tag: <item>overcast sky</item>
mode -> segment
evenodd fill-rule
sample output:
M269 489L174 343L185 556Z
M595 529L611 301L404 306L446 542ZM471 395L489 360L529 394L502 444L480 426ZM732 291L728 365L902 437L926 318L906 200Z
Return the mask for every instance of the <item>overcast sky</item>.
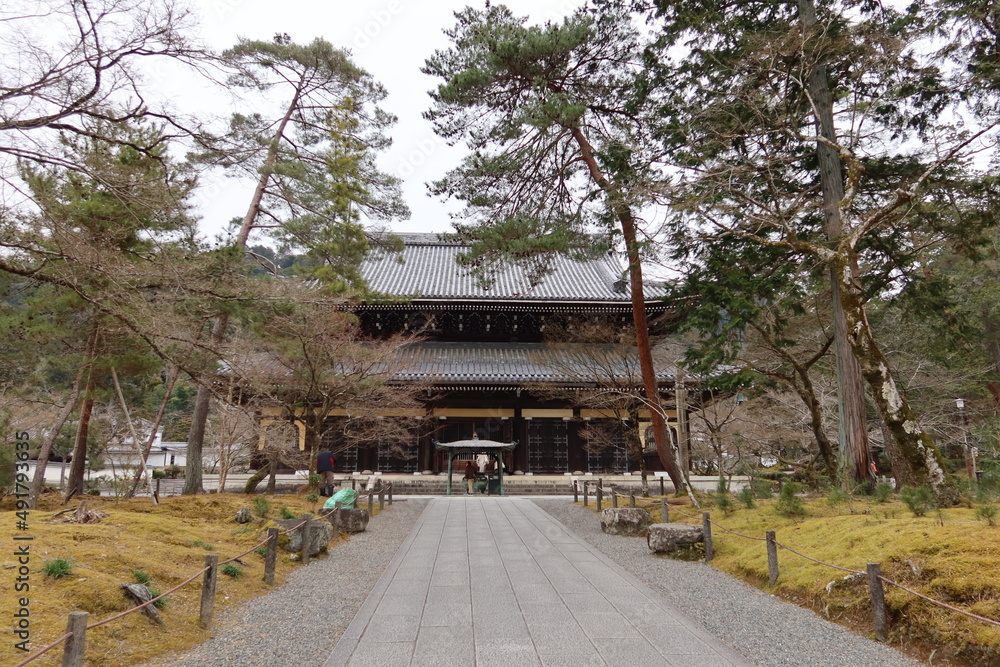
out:
M450 45L442 31L455 25L453 13L470 4L482 8L483 1L472 3L455 0L393 0L320 2L297 0L204 0L196 4L201 14L202 38L212 47L222 50L234 44L238 37L267 40L277 33L287 33L295 42L307 43L321 36L336 46L350 47L356 63L372 74L389 92L383 107L400 118L391 133L395 143L379 162L384 170L404 179L404 197L411 210L411 219L391 225L397 231L446 231L451 229L447 212L459 209L455 203L447 204L429 196L424 183L439 177L458 162L463 151L448 146L434 135L431 125L420 116L430 103L427 92L438 83L418 70L433 51ZM209 177L197 202L206 232L219 229L230 219L245 214L250 185ZM560 19L580 4L579 0L512 0L505 2L516 14L530 16L533 22Z

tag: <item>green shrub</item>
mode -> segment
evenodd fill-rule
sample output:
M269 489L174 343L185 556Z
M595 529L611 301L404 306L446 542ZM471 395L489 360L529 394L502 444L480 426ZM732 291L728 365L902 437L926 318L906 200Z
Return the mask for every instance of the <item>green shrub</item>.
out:
M100 496L101 493L99 489L95 488L91 488L86 491L86 495L93 496Z
M843 489L839 487L832 487L829 492L827 497L827 501L830 506L835 506L843 504L849 504L851 501L851 496Z
M166 478L166 474L162 469L153 470L151 475L153 479L162 479Z
M227 563L220 568L222 573L235 579L239 578L243 574L243 570L240 567L233 563Z
M163 599L155 600L151 605L159 609L163 609L167 604L167 598L161 598ZM146 584L146 587L150 594L151 598L158 598L161 594L158 590Z
M267 546L261 546L254 549L254 552L262 557L266 557L267 553Z
M885 481L878 483L875 487L873 494L873 499L875 503L883 504L891 500L894 490L893 484Z
M306 501L313 504L318 503L319 499L319 495L317 493L313 492L306 495L305 498Z
M68 576L72 573L72 563L66 559L59 558L45 561L43 565L43 575L56 579L62 578Z
M137 583L148 586L151 580L150 576L144 572L140 570L132 570L131 573Z
M295 518L296 514L286 505L282 505L278 511L280 518L285 519L290 519Z
M208 551L214 551L214 546L200 539L195 539L197 540L192 541L192 546L200 547Z
M786 482L782 487L775 508L778 513L786 517L803 516L806 514L805 507L801 500L796 495L801 489L800 485L795 482Z
M752 509L756 507L753 490L750 486L747 486L742 489L737 496L738 500L748 509Z
M976 507L975 514L976 518L985 521L990 526L995 526L995 518L998 512L997 506L990 504L986 504L984 505L980 505Z
M927 512L935 507L935 503L933 495L930 489L925 484L918 487L903 487L899 492L900 499L916 517L923 517Z
M312 486L318 486L321 480L321 476L317 473L313 473L308 476L308 484Z
M772 482L758 479L751 480L750 487L754 497L758 499L766 499L771 498L774 494L774 486Z
M253 499L253 506L252 511L254 515L262 519L267 519L272 509L271 503L265 496L255 496Z

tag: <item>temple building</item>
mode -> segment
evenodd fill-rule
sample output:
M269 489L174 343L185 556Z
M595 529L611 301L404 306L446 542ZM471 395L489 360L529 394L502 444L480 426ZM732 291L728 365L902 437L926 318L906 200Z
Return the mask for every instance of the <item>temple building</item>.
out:
M400 332L419 332L421 342L406 345L392 383L422 383L425 407L413 414L387 411L386 418L416 417L412 440L403 447L345 448L333 428L323 444L337 451L337 468L342 472L369 470L387 473L441 472L447 463L434 444L474 438L518 444L503 460L507 473L556 474L571 472L615 473L638 469L638 462L626 454L620 426L600 447L589 434L598 423L613 426L623 420L622 414L583 398L601 390L638 392L641 385L634 346L582 343L573 336L585 326L620 332L632 322L631 302L622 262L613 253L587 262L558 257L547 275L534 286L522 266L507 267L496 274L488 288L456 260L466 246L446 236L434 234L399 234L405 244L402 252L372 252L360 269L370 291L393 297L355 306L364 333L378 337ZM661 396L671 427L676 427L675 393L677 389L673 360L654 350ZM653 333L668 331L673 315L661 285L647 286L647 314ZM663 470L650 438L644 457L649 470ZM648 409L634 412L644 444L649 417Z

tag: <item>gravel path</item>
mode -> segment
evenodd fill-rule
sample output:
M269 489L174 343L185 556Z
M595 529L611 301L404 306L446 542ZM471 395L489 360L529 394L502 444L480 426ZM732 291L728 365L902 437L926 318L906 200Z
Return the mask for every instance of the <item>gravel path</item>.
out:
M758 666L869 667L916 666L920 664L887 647L857 635L806 610L755 589L704 564L650 557L645 540L605 535L593 514L573 505L569 499L535 499L537 504L575 533L669 600L675 607L695 619ZM149 664L158 666L205 667L228 665L271 667L288 663L308 667L322 665L428 503L427 499L400 500L370 523L367 531L353 536L349 542L336 548L333 557L312 563L308 568L295 570L278 590L218 616L215 637L186 653L161 657Z
M811 611L780 600L704 564L652 557L644 539L604 535L595 515L562 499L535 500L538 505L590 544L669 600L675 607L701 623L712 633L730 644L753 663L760 666L867 667L915 666L921 664L886 646L857 635L842 627L823 619Z
M222 665L273 667L277 665L299 665L305 667L322 665L406 537L428 501L424 499L399 500L371 520L365 532L352 535L348 542L335 548L331 556L294 571L280 588L218 616L213 637L185 654L165 656L152 661L150 665L174 665L186 667L207 667Z

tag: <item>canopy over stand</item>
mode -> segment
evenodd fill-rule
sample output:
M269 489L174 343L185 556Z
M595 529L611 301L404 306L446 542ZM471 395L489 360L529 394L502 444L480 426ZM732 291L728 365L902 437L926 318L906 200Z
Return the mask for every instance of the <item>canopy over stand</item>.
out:
M462 440L446 443L434 441L436 450L446 452L448 457L447 472L448 479L446 495L452 495L452 481L453 461L456 456L463 454L469 454L473 455L484 453L497 464L495 468L498 473L499 495L503 495L503 469L502 456L503 452L512 451L519 442L503 443L491 440L481 440L474 435L472 439Z

